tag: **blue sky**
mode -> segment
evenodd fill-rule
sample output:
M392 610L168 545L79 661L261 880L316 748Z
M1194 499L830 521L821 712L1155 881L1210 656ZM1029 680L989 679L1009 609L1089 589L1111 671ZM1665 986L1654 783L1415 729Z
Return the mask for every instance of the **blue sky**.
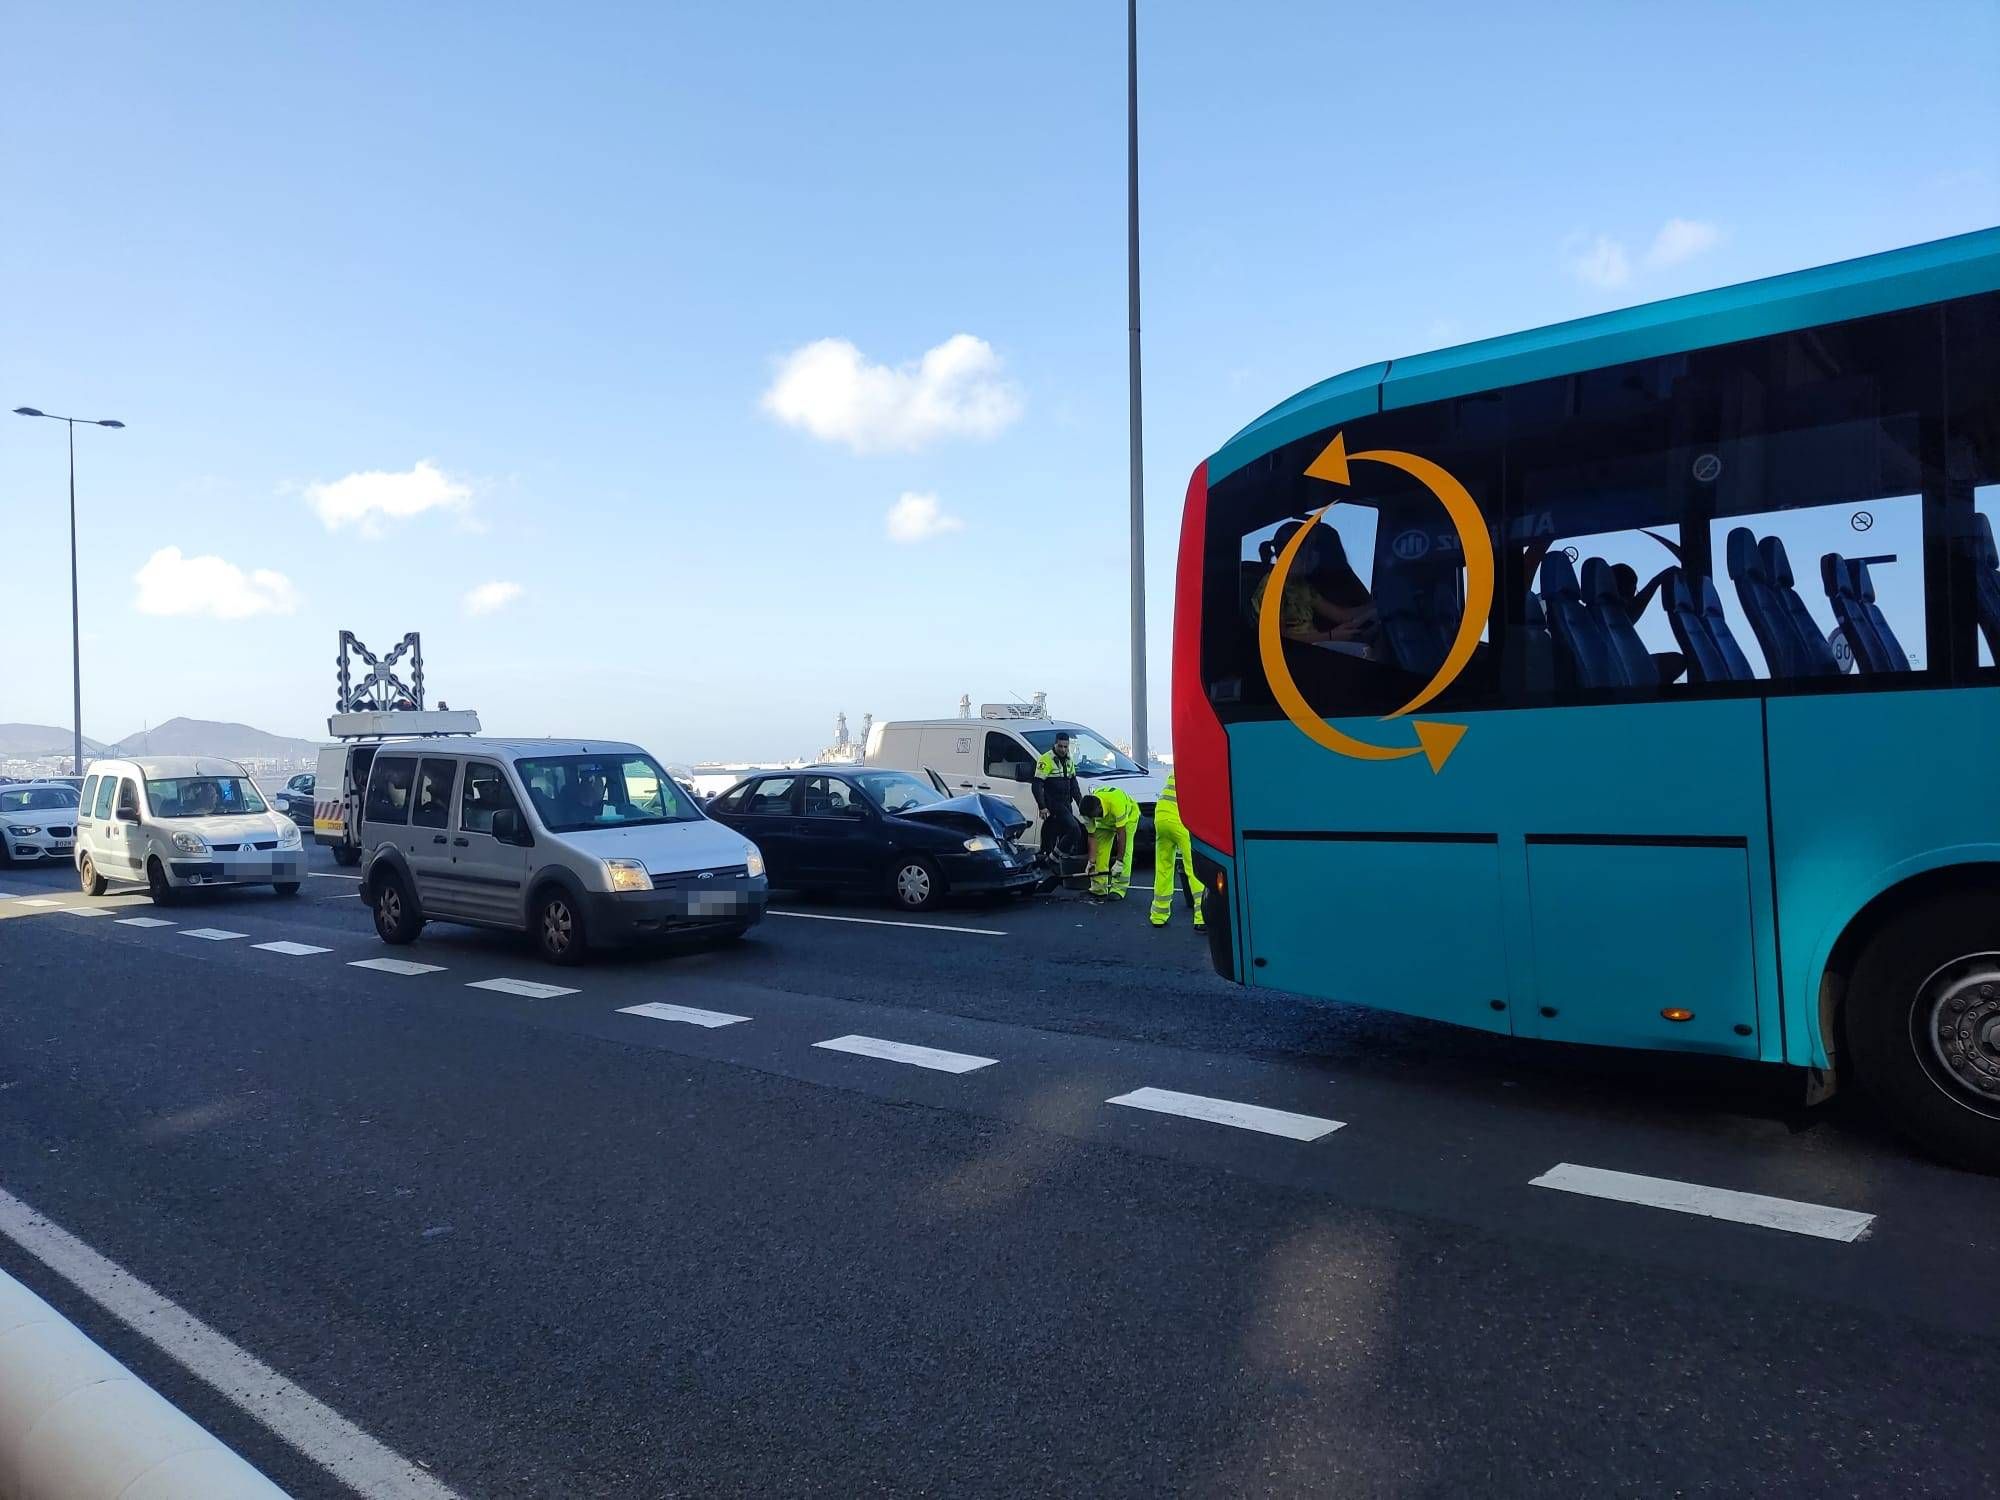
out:
M1043 688L1059 712L1127 733L1123 7L772 4L755 6L505 7L10 6L1 65L0 404L123 418L128 430L79 432L86 733L110 738L178 713L321 733L340 627L378 645L420 628L434 695L481 710L489 728L629 735L672 759L796 753L825 742L835 709L908 717ZM1990 4L1857 5L1471 7L1146 3L1141 35L1148 524L1154 743L1165 743L1172 551L1187 474L1234 429L1295 389L1362 362L1969 230L2000 221L2000 11ZM69 723L65 471L59 426L0 420L0 720Z

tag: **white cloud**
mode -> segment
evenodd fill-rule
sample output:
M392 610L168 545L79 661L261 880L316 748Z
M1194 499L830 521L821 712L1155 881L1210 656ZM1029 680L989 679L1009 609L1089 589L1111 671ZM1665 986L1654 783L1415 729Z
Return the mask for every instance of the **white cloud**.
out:
M1566 267L1575 278L1589 285L1604 288L1619 287L1629 280L1631 272L1629 256L1623 244L1609 236L1600 234L1593 237L1574 236L1565 251Z
M366 471L353 473L330 483L316 483L306 486L304 496L330 532L354 524L368 538L382 535L382 520L403 520L437 508L463 513L469 508L473 491L467 483L450 478L430 460L420 460L408 472Z
M961 332L926 352L919 360L896 367L869 362L852 342L833 338L817 340L779 359L775 380L760 399L764 409L779 420L823 440L845 444L856 453L915 450L942 437L992 438L1017 419L1023 406L1017 387L1001 378L1001 359L986 341Z
M522 586L515 582L502 580L492 580L481 584L468 591L463 597L462 604L465 613L476 616L488 615L504 608L520 598L523 593Z
M261 615L294 613L298 603L297 591L286 575L263 568L247 572L219 557L210 555L185 557L177 546L158 549L134 576L138 591L132 606L139 614L236 620Z
M1668 220L1657 233L1644 259L1648 267L1659 268L1680 264L1713 248L1721 241L1720 228L1712 223L1675 217Z
M890 540L905 544L919 542L962 530L963 522L960 518L942 513L937 495L932 493L904 492L885 514L885 529Z

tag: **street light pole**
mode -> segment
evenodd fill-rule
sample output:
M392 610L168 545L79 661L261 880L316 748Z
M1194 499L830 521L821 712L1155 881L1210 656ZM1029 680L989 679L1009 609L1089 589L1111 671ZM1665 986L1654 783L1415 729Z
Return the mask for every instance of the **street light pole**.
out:
M1141 366L1138 180L1137 49L1136 45L1137 0L1128 0L1128 316L1129 336L1131 618L1131 713L1133 756L1142 768L1150 769L1147 729L1147 677L1146 668L1144 511Z
M91 425L117 429L125 426L121 421L106 419L78 419L46 413L34 408L23 407L14 409L18 415L64 421L68 431L70 560L72 605L73 729L73 759L72 774L81 776L83 764L81 724L80 630L76 514L74 427L79 420Z

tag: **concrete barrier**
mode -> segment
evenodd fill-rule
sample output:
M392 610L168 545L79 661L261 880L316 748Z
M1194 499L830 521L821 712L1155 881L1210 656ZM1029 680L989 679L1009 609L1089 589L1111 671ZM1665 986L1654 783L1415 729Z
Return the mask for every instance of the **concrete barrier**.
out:
M126 1369L20 1282L0 1271L0 1500L283 1500L283 1492Z

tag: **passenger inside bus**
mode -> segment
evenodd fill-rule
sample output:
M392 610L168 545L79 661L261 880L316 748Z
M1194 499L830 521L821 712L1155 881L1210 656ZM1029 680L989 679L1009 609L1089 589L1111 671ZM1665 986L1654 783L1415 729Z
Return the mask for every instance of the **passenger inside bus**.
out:
M1299 548L1285 582L1280 601L1280 632L1286 640L1302 644L1344 646L1356 655L1367 655L1378 630L1373 600L1348 560L1339 533L1330 526L1316 527ZM1248 597L1247 608L1253 624L1261 617L1263 602L1278 556L1305 523L1295 520L1283 524L1272 537L1258 546L1262 573Z

